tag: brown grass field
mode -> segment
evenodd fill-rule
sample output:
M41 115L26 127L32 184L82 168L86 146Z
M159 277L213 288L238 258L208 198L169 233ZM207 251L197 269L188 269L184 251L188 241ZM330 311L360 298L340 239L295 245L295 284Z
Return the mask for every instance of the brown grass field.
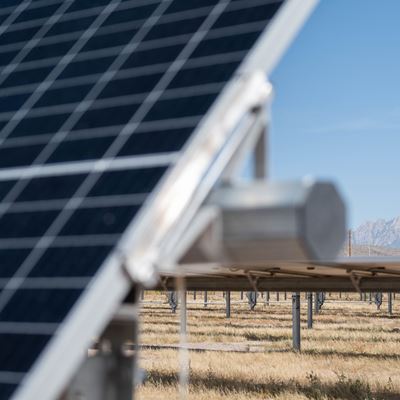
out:
M314 328L308 331L306 323L306 302L302 293L302 350L300 354L291 350L291 296L287 301L275 302L275 293L271 293L271 305L264 305L264 299L259 298L255 311L250 312L245 301L240 302L240 293L232 293L232 316L226 320L224 300L221 292L209 293L209 300L220 304L211 304L204 308L202 292L197 292L197 301L193 303L193 292L188 292L188 343L221 344L221 351L190 351L190 376L189 399L198 400L231 399L239 400L266 399L400 399L400 330L398 306L400 295L394 301L394 314L390 317L387 313L386 294L380 311L375 305L367 302L352 302L347 300L359 300L359 294L343 294L340 302L337 294L329 295L320 315L314 316ZM140 357L140 366L148 372L148 379L138 390L137 399L141 400L178 398L177 386L178 352L174 349L148 349L145 345ZM140 342L144 345L179 344L179 313L172 314L163 293L146 292L142 310ZM249 352L231 352L222 346L229 344L248 345ZM283 301L283 292L279 298Z

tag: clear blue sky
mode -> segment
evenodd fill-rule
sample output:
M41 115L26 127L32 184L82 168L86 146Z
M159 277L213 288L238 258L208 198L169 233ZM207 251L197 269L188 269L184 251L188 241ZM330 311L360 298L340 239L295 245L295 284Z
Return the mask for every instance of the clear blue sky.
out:
M270 141L270 174L273 179L284 179L297 178L307 174L323 178L333 179L338 185L347 201L349 212L349 226L354 227L367 220L382 218L390 219L400 214L400 0L322 0L279 64L270 78L276 91L272 112L273 120Z

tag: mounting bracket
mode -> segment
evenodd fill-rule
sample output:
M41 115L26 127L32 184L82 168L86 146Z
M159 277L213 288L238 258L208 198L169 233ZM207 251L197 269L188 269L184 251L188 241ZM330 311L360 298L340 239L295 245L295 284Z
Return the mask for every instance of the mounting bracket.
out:
M134 303L123 303L99 339L95 347L89 351L83 363L67 389L60 400L115 400L128 399L132 398L134 387L140 379L135 374L136 351L133 347L137 342L138 308L136 299Z

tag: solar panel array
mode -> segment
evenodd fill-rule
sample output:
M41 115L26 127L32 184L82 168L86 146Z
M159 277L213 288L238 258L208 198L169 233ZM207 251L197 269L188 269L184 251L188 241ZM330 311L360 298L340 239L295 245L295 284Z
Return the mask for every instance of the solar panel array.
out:
M261 0L1 0L0 5L0 337L0 400L10 399L69 315L76 311L75 304L101 270L102 265L163 175L174 164L186 142L257 39L284 1Z

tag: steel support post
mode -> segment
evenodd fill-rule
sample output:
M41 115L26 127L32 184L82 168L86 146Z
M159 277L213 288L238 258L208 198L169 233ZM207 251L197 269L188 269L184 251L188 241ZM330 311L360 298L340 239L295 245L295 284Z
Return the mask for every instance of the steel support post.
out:
M267 291L265 293L265 304L268 305L269 305L270 297L270 293L271 292Z
M301 293L297 292L292 294L292 324L293 346L293 350L298 351L300 351L301 347L300 328L300 294Z
M308 292L307 295L307 327L308 329L312 329L313 325L313 294L312 292Z
M319 307L318 296L318 292L315 292L314 297L314 310L316 315L320 314L319 313Z
M181 331L182 334L185 335L187 334L187 291L185 290L179 290L180 311Z
M393 297L391 292L389 292L388 295L388 311L389 315L392 315L393 313L393 304L392 299Z
M197 295L196 297L196 291L194 291L193 294L193 300L196 300Z
M285 290L284 295L284 300L287 300L287 293Z
M279 292L276 292L276 301L279 302Z
M226 318L230 318L231 316L231 293L230 291L226 291L225 295L226 307Z
M207 307L208 303L208 295L207 291L204 291L204 307Z

